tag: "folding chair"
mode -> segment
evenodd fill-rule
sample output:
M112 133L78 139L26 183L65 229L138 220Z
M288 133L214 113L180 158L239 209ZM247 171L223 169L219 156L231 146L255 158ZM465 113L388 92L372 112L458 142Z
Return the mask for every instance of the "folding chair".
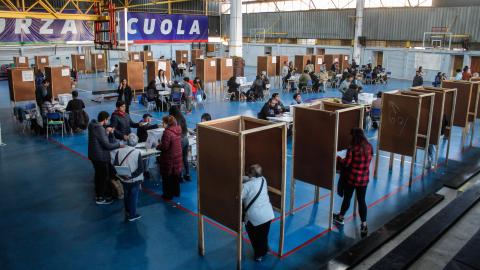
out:
M62 114L57 112L52 112L54 113L47 113L46 116L46 138L48 139L49 134L51 129L52 133L54 131L55 127L61 126L62 138L63 138L65 126L65 123Z

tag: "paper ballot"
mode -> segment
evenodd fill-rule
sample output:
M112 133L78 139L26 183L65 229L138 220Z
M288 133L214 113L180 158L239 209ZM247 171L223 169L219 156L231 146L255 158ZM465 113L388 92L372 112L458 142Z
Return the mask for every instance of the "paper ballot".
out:
M100 54L96 57L99 59L103 59L103 55L101 54Z
M139 60L139 55L138 54L134 54L133 57L134 60Z
M61 76L64 77L70 76L70 72L69 68L63 68L61 71Z
M24 70L21 72L22 76L22 80L23 82L27 82L34 81L34 75L32 70Z
M210 62L211 67L215 67L216 65L216 61L214 60Z
M322 65L323 63L323 59L321 58L317 58L317 63L318 65Z
M228 67L232 67L233 65L233 60L231 59L226 59L226 66Z
M20 57L19 56L18 61L20 64L25 64L26 62L26 58L24 57Z
M272 56L272 64L276 64L278 62L276 61L277 59L275 55L273 58Z
M82 61L83 59L84 61L85 57L84 55L80 55L79 57Z

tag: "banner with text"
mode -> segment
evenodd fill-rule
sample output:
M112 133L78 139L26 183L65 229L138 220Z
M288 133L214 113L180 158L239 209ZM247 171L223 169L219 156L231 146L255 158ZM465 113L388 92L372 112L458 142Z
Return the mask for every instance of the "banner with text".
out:
M127 24L128 40L134 43L180 43L203 42L208 42L208 16L190 15L172 15L145 13L127 12ZM120 23L120 41L124 40L124 33L125 25L123 12L119 13Z
M92 26L92 22L73 20L32 19L22 19L0 18L0 43L37 43L93 43L94 38Z

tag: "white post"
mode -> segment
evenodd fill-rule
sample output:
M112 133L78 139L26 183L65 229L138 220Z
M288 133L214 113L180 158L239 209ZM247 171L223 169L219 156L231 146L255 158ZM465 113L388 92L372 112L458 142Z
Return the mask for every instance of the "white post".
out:
M357 0L356 8L355 25L354 47L353 52L353 58L359 66L360 65L362 64L361 61L362 47L358 40L361 35L362 37L363 19L364 8L365 4L365 0Z
M128 36L128 20L127 18L128 8L125 7L124 10L124 33L125 51L127 52L129 51Z
M230 19L230 34L229 49L230 57L236 56L238 57L242 57L242 35L243 37L242 28L242 0L231 0Z
M4 146L7 144L3 143L2 139L1 126L1 122L0 125L0 146Z

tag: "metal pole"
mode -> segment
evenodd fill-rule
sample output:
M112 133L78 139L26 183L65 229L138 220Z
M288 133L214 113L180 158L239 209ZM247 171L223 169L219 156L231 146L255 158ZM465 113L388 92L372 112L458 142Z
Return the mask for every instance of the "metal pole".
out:
M361 60L362 46L359 41L359 37L363 36L362 35L363 21L364 5L365 7L365 0L357 0L356 8L355 25L354 47L353 50L353 58L356 62L357 64L361 64Z
M231 3L230 26L230 35L229 48L230 46L229 52L231 57L235 56L242 57L242 18L242 0L232 0Z
M125 51L127 52L129 51L128 38L128 20L127 18L128 8L125 7L124 10L124 33Z

